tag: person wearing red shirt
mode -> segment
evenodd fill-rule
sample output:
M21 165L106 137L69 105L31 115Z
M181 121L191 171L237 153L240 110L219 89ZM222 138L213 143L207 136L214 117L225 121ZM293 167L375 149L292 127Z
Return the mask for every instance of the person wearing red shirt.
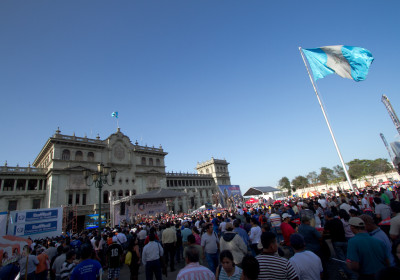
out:
M290 246L290 237L295 231L291 225L289 224L291 216L287 213L285 213L282 215L282 219L281 228L282 234L284 238L284 245L289 246Z

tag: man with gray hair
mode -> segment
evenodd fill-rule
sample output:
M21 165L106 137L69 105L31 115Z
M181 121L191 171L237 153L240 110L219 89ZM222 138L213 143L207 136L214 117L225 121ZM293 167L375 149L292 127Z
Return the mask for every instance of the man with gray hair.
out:
M200 265L199 262L200 254L198 250L195 246L188 246L185 252L185 256L186 266L182 269L180 271L176 279L179 280L215 280L215 276L211 270L205 267Z

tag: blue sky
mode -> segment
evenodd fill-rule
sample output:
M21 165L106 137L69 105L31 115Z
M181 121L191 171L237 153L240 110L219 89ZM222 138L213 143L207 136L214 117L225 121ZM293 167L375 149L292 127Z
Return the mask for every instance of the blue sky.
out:
M378 133L383 133L390 143L399 137L380 99L383 93L388 96L395 110L400 114L400 86L398 75L399 53L400 1L334 1L328 1L150 0L108 1L96 0L74 1L0 1L0 69L1 121L0 164L25 166L33 161L45 142L59 126L63 134L94 137L99 133L103 139L117 130L111 112L118 111L121 131L142 145L157 146L161 144L168 153L166 163L168 171L193 172L197 162L215 157L228 159L232 184L240 185L243 192L252 186L275 186L282 176L292 179L323 167L331 167L340 163L297 47L312 48L330 45L360 46L369 49L375 57L367 80L357 83L331 74L317 83L345 162L355 159L373 159L388 156Z

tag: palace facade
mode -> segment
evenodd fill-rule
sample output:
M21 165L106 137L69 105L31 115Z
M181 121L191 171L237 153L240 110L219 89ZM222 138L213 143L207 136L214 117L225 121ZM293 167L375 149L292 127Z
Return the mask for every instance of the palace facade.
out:
M46 142L31 166L25 167L11 167L6 164L0 167L0 211L61 207L75 209L79 221L89 214L98 213L99 207L99 190L92 186L88 186L83 175L83 169L97 170L97 164L102 163L117 171L115 183L110 186L106 185L102 188L101 199L102 203L107 204L111 201L161 188L165 188L187 193L184 197L175 199L168 204L169 210L176 212L187 211L191 209L196 209L208 202L212 203L212 196L218 189L218 185L231 185L228 167L229 163L225 160L211 158L211 160L196 164L197 174L166 172L165 159L167 154L160 145L158 148L139 145L137 141L133 143L118 128L117 132L105 139L81 137L63 135L59 129ZM102 212L109 216L109 207L102 205Z

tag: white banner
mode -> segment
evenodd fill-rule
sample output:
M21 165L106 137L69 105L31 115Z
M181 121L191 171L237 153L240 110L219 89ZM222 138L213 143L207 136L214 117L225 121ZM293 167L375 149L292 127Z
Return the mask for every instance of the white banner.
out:
M167 211L167 209L165 201L163 202L145 203L141 203L135 204L134 208L135 216L136 214L147 215L155 215L161 213L166 213Z
M0 212L0 236L6 235L7 221L7 214L9 213L5 212Z
M10 215L11 219L11 224L9 224L8 233L10 235L25 237L30 237L33 239L38 239L48 237L52 237L61 235L62 231L62 227L63 209L61 208L38 209L30 210L15 211L11 211Z

